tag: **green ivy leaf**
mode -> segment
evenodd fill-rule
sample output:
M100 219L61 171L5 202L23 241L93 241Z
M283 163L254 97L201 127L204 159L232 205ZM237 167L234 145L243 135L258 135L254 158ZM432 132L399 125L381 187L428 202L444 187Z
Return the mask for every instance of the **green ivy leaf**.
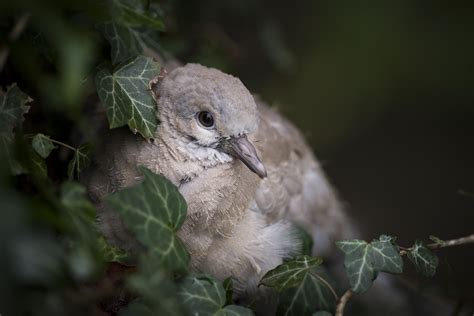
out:
M14 84L8 87L6 92L0 90L0 135L3 137L13 138L13 128L20 126L23 120L23 115L28 112L30 107L25 105L33 100L31 98L20 90L16 84Z
M311 256L312 253L313 243L312 237L307 231L300 227L297 227L297 231L302 241L302 249L301 254Z
M117 247L115 247L111 245L107 242L103 236L102 236L97 240L98 244L99 250L102 255L104 261L107 262L115 262L119 263L123 265L131 265L132 263L131 259L127 252Z
M100 24L97 26L99 30L111 46L111 60L114 65L128 60L133 57L143 54L145 45L141 38L140 33L130 27L124 26L118 23L112 21L108 21Z
M333 312L335 309L337 297L336 298L327 284L328 277L321 267L311 268L310 273L306 273L301 283L297 286L285 290L279 295L279 299L277 311L277 315L292 315L296 316L305 315L311 315L316 311L329 311Z
M163 176L158 175L143 167L138 168L144 176L144 181L137 185L122 190L109 196L107 200L116 210L121 216L124 222L135 235L138 240L161 262L168 268L174 270L181 270L186 268L189 258L189 256L182 242L176 235L176 233L184 221L186 214L187 206L185 201L175 186Z
M31 148L28 149L29 153L29 157L31 158L32 168L32 172L37 174L38 176L43 178L47 178L48 169L44 160L38 153ZM22 169L22 173L27 172L27 171L24 167L20 166L18 166Z
M49 136L40 133L35 135L32 141L32 146L35 151L43 158L46 159L49 155L53 149L57 148L58 147L54 145Z
M133 27L145 27L149 29L154 29L162 31L164 30L164 25L163 20L160 14L160 7L155 3L151 3L148 7L144 0L115 0L114 3L115 19L121 23L121 24Z
M403 262L398 250L393 243L394 237L383 235L378 240L374 240L371 244L361 240L345 240L336 242L336 244L345 254L344 264L346 269L352 290L357 293L362 293L368 290L377 276L378 272L401 273L403 270Z
M92 244L96 244L97 237L96 224L96 210L88 198L86 188L82 185L76 182L70 181L66 181L61 186L61 195L60 200L66 211L62 214L67 214L68 217L66 221L75 228L74 231L78 233L83 239L88 241Z
M228 305L218 311L215 315L218 316L250 316L254 315L254 314L251 309L246 308L246 307L235 305Z
M280 291L299 285L311 269L321 265L323 261L321 257L312 257L305 255L296 257L295 259L286 262L267 272L260 281L260 285L263 285L274 288L278 291Z
M233 302L232 295L233 297L233 281L231 277L228 278L223 281L223 285L226 295L226 305L232 304Z
M90 165L90 154L91 146L89 143L85 143L80 146L75 150L73 158L71 160L68 165L68 176L71 181L73 179L75 174L77 173L77 174L81 172Z
M97 91L102 102L107 107L107 115L110 128L116 128L127 124L134 133L139 132L144 138L148 139L153 138L157 126L156 109L156 104L149 90L149 83L160 71L159 64L155 62L150 58L139 56L128 62L118 65L112 73L104 67L101 67L95 78Z
M436 236L432 235L430 235L429 238L432 242L433 240L433 243L437 244L441 244L445 241Z
M6 92L0 89L0 148L13 174L20 174L25 172L25 170L14 158L12 152L12 145L14 140L13 129L21 125L23 119L23 115L27 113L30 107L25 105L33 100L30 97L21 91L15 83L7 88Z
M226 294L223 286L212 277L205 275L196 275L192 276L189 276L183 279L178 290L178 297L188 312L189 315L253 315L252 311L246 308L239 306L230 305L223 307L226 303Z
M415 266L417 272L424 276L428 277L432 277L436 272L437 267L439 262L437 255L425 246L421 240L416 240L412 248L408 253L408 257Z
M176 288L170 277L154 259L150 254L141 256L139 263L137 273L132 274L127 281L128 285L132 290L140 295L140 299L136 300L129 305L120 315L138 315L143 316L166 315L183 315L182 310L181 302L178 302Z
M396 246L393 245L394 238L386 235L382 235L379 239L372 241L370 245L371 247L372 264L375 271L378 272L385 272L390 273L399 274L403 272L403 261Z

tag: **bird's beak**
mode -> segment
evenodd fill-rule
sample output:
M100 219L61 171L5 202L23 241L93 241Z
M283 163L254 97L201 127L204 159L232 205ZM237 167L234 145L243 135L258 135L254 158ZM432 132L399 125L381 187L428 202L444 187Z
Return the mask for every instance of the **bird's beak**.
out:
M232 148L231 152L234 156L242 161L249 169L255 173L261 178L265 178L267 175L266 169L263 164L259 157L253 144L249 141L245 135L240 137L234 138L230 138L228 141Z

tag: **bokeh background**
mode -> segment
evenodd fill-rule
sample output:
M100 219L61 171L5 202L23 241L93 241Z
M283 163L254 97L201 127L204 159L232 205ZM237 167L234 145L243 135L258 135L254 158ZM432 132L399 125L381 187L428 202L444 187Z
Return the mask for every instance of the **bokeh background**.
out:
M397 235L401 244L409 245L416 239L435 235L445 239L471 234L474 229L474 4L470 1L252 1L232 0L191 2L182 0L173 2L169 32L164 39L180 60L197 62L220 68L241 78L248 88L276 106L302 130L346 204L353 220L363 228L364 237L369 240L383 233ZM439 251L441 262L436 280L406 279L419 290L434 284L442 289L442 296L451 301L472 302L474 297L474 245Z

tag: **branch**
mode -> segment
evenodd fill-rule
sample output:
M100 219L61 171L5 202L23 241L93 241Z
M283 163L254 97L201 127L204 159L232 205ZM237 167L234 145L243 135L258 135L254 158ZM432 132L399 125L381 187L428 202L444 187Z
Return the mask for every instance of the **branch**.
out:
M443 248L461 245L466 244L474 243L474 234L471 235L455 239L433 243L426 245L426 247L432 250L435 250ZM337 304L336 309L335 316L343 316L345 307L347 303L353 295L352 289L348 289L342 296ZM403 247L399 247L400 249L400 256L406 255L410 251L412 250L412 247L408 248Z
M24 13L16 22L9 34L8 39L10 43L16 41L24 30L26 27L31 14L27 13ZM0 72L1 72L5 64L9 54L10 50L8 46L9 45L6 46L0 50Z
M335 316L343 316L345 307L347 303L353 295L353 293L352 289L348 289L341 297L336 307L336 309Z
M435 250L443 248L461 245L466 244L474 243L474 234L471 234L471 235L455 239L444 241L440 241L435 243L427 244L426 247L432 250ZM407 253L412 250L412 247L408 248L399 247L403 250L399 251L401 256L408 254Z

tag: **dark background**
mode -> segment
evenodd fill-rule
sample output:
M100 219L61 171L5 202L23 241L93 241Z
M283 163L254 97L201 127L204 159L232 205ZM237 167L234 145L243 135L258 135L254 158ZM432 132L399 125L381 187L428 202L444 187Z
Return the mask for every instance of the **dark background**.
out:
M370 239L384 233L398 236L400 244L409 246L417 237L427 239L430 234L447 240L474 232L474 56L474 10L471 2L447 1L366 1L202 1L191 3L183 0L171 2L172 19L168 23L169 29L163 39L169 49L182 61L193 61L220 68L239 77L250 90L263 96L269 103L274 104L302 130L346 203L351 216L363 229L364 237ZM439 251L440 259L439 275L434 281L406 278L417 290L433 284L442 289L445 298L472 302L474 295L474 246L467 246ZM189 38L186 44L175 39Z

